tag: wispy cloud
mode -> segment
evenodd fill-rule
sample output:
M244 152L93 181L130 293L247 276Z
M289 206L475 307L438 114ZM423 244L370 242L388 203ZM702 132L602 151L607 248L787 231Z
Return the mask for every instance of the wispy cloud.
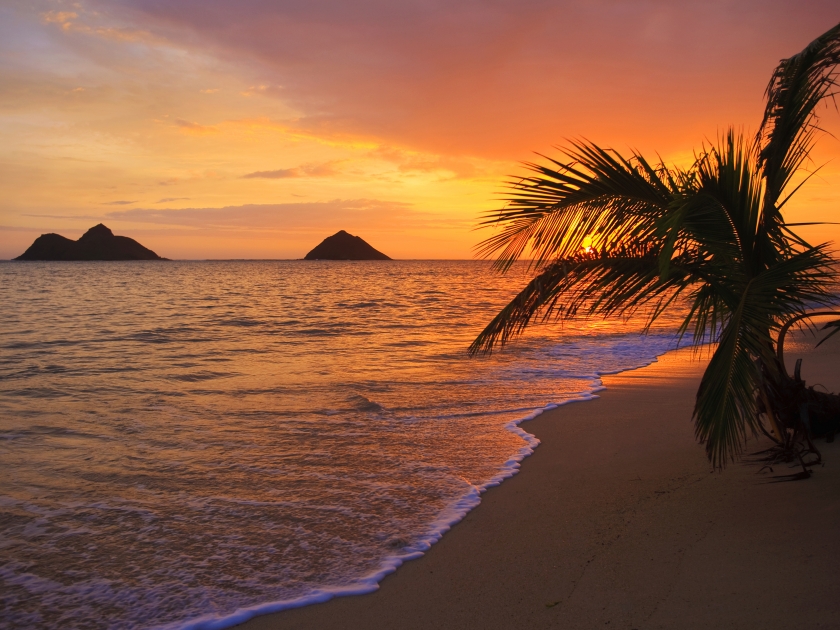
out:
M157 37L145 30L127 26L111 24L103 24L102 20L106 18L105 14L98 12L83 11L80 4L74 3L75 11L61 11L53 10L40 13L40 17L43 22L60 26L64 31L96 36L106 39L128 42L162 43L166 40Z
M156 204L167 203L184 200L188 200L191 198L187 197L170 197L168 198L163 198L155 202Z
M68 221L80 220L101 222L104 218L102 215L67 214L53 214L31 213L21 215L27 217L39 218L58 219Z
M254 86L250 86L247 90L241 92L242 95L248 97L259 94L268 95L275 95L279 94L283 87L275 85L258 85Z
M12 232L35 233L44 233L44 229L40 227L30 227L16 226L0 225L0 231ZM48 215L23 215L26 216L50 216ZM49 217L52 218L67 218L65 217Z
M178 118L175 121L175 125L180 128L183 132L201 135L219 132L217 128L213 126L208 126Z
M341 229L373 229L382 230L386 225L402 231L419 227L469 227L472 222L418 210L408 203L370 199L358 199L346 200L338 199L333 201L272 204L252 204L214 208L157 209L139 208L109 212L105 219L142 223L197 228L213 231L224 230L261 232L267 230L283 231L327 232Z
M352 221L374 222L386 216L406 215L411 212L411 204L367 199L337 200L324 202L269 204L252 204L214 208L156 209L139 208L109 212L107 217L112 219L147 223L210 228L290 228L321 225L327 220L340 223Z
M276 96L299 111L301 130L341 132L435 153L509 159L575 134L601 132L624 143L640 132L666 139L695 134L699 122L716 127L728 111L744 112L755 88L760 91L775 60L798 49L836 19L836 0L806 0L807 10L791 11L791 0L711 0L707 2L527 0L452 3L441 0L406 2L359 1L286 2L199 0L124 0L114 6L125 7L149 30L185 40L227 59L260 69L260 79L251 79L243 94ZM668 114L653 114L666 98ZM709 33L714 33L714 46L709 46Z
M64 30L68 30L73 27L73 20L78 19L78 13L66 11L48 11L41 14L42 20L47 23L57 24L61 26Z
M302 173L301 169L297 168L292 168L290 169L281 169L270 171L259 171L250 173L243 176L243 178L249 179L251 178L280 179L300 177Z
M103 202L102 205L120 206L133 204L138 202L135 200L115 200L117 201Z
M340 163L337 161L318 164L305 164L294 168L251 172L241 177L248 179L256 178L269 179L280 179L310 177L327 177L339 174L334 165Z
M399 171L406 173L416 172L427 173L446 172L457 178L472 178L490 174L496 176L495 171L488 171L488 161L414 152L383 146L370 152L369 156L375 159L380 159L394 164ZM489 165L498 167L499 163L489 163Z

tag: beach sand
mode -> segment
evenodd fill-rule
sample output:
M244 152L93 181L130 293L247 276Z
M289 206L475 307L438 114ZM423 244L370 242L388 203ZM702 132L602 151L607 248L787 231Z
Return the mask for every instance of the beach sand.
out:
M759 466L737 463L715 473L693 436L692 405L705 361L692 361L688 351L671 352L650 367L603 378L607 388L596 401L564 405L522 426L543 441L534 454L523 462L520 473L484 494L482 503L426 554L384 579L377 592L259 617L239 627L250 629L328 629L691 628L840 628L840 441L818 444L826 461L807 482L771 483L773 474L797 472L784 466L760 473ZM840 340L832 340L815 353L805 352L802 377L840 392ZM791 367L804 346L793 340L787 359ZM767 443L751 439L746 452L756 451Z

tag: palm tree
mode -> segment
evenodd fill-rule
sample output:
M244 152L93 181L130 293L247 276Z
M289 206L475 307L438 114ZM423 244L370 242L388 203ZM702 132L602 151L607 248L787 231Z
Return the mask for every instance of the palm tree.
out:
M487 353L513 339L535 320L562 320L576 315L620 317L645 310L648 328L666 309L689 306L678 333L689 334L695 346L710 342L717 343L699 387L694 411L695 433L716 468L739 456L748 434L767 432L790 458L792 444L808 434L779 399L788 377L776 357L779 333L788 320L805 317L812 307L834 303L831 287L837 265L827 243L811 245L793 231L797 224L786 223L781 210L800 186L795 177L806 165L818 134L816 106L833 95L840 58L840 23L777 67L766 90L767 106L758 132L753 138L731 129L710 146L704 146L689 169L648 160L636 151L627 156L585 140L572 142L561 158L526 164L529 175L510 181L506 207L487 215L481 225L502 228L477 247L482 257L496 256L495 268L504 273L519 258L529 255L535 275L525 288L493 319L469 347L472 354Z

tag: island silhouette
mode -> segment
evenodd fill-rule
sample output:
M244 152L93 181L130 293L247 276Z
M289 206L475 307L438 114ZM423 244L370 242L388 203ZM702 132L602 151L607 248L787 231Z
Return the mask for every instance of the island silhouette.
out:
M89 229L82 237L75 241L54 233L44 234L38 237L26 251L14 260L29 261L80 261L155 260L166 260L133 239L123 236L115 236L111 230L101 223Z
M354 236L343 230L341 230L335 234L326 238L305 256L303 260L391 260L391 258L371 246L359 236Z

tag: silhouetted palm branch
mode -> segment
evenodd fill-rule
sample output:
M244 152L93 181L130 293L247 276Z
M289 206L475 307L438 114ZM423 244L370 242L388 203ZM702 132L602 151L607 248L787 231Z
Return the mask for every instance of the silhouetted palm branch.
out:
M774 72L766 90L767 102L763 118L757 137L761 145L759 161L767 188L767 206L774 209L793 175L808 157L816 136L818 118L815 112L817 105L827 97L832 95L837 83L837 68L840 63L840 23L815 40L798 54L781 61Z
M586 141L573 142L562 160L547 158L548 164L526 163L530 175L508 182L507 206L486 216L481 225L502 228L478 246L480 256L497 255L495 267L504 273L520 257L529 255L537 273L525 288L497 315L471 345L470 353L486 353L520 335L534 320L562 320L575 316L627 316L645 307L648 327L678 299L688 307L678 333L691 335L693 343L718 342L699 388L694 414L696 437L705 444L711 462L718 468L740 453L746 436L760 429L756 392L765 376L776 374L774 337L787 319L805 314L810 306L833 302L830 286L837 268L827 245L811 246L784 223L780 209L792 193L786 190L809 156L818 131L815 107L833 91L840 54L840 24L810 44L803 52L780 63L767 89L768 105L758 134L752 141L730 129L714 146L704 148L687 171L648 160L634 151L629 157Z

